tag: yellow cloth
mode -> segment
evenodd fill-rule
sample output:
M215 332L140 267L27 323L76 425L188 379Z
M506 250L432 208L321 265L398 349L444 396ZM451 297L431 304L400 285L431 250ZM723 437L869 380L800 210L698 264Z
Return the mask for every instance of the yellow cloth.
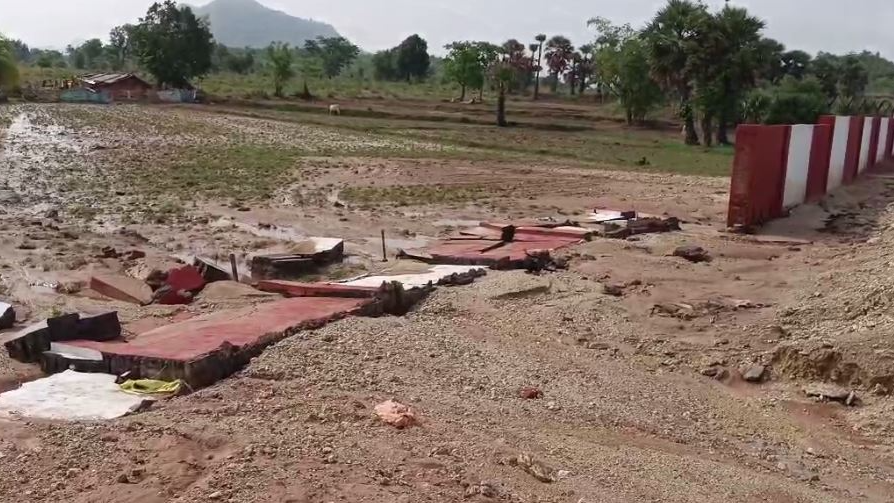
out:
M120 384L120 388L126 392L136 394L177 394L183 388L183 383L180 379L170 382L146 379L141 380L129 380Z

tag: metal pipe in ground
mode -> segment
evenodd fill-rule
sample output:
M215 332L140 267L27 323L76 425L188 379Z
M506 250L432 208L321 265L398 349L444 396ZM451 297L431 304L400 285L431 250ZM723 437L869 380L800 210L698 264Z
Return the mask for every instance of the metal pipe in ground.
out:
M230 253L229 257L232 274L232 280L238 282L239 280L237 263L235 254Z

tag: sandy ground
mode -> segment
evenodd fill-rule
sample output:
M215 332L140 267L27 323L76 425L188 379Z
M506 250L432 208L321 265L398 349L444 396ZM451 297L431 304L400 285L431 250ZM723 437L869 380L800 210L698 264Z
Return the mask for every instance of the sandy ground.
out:
M375 236L386 229L389 251L420 244L472 221L525 217L571 218L596 205L678 216L686 221L683 233L644 236L632 241L598 240L566 250L570 270L538 276L517 272L493 272L472 286L441 289L406 318L352 318L291 338L268 350L237 375L202 391L156 404L153 410L107 423L73 424L0 419L0 500L96 502L230 501L235 502L325 502L346 501L691 502L715 500L753 502L890 501L894 490L894 444L891 440L894 380L890 272L894 219L889 209L894 179L875 177L768 228L762 240L723 233L726 180L468 160L459 158L301 156L294 166L302 175L264 201L196 200L168 219L123 218L150 204L136 187L121 187L116 169L153 169L153 161L191 138L215 146L231 141L278 146L394 142L406 150L441 148L324 129L169 108L88 108L47 106L2 109L10 125L0 141L0 298L14 302L25 319L37 320L53 311L115 306L126 323L153 317L163 322L186 312L203 312L260 299L211 292L188 308L136 308L56 291L101 270L122 271L188 254L220 255L284 249L302 234L347 238L350 272L381 269ZM390 398L414 407L421 425L398 431L375 419L373 407ZM856 391L859 406L815 402L802 391L820 382ZM8 360L0 354L0 390L36 377L35 369ZM404 205L371 198L342 206L342 198L359 187L390 195L394 186L406 187ZM682 244L702 245L713 261L695 265L670 255ZM98 258L106 246L147 252L147 259ZM742 374L759 364L767 366L764 384L746 383ZM544 395L535 401L518 397L522 387L537 387ZM445 199L431 194L458 189L477 194ZM604 285L624 286L621 297L604 294ZM154 132L136 136L126 122ZM72 176L89 178L90 184L65 183Z

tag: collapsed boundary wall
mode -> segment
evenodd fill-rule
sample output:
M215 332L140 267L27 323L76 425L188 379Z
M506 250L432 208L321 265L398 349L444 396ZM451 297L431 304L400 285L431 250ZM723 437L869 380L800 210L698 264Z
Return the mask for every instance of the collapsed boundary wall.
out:
M853 182L867 170L884 161L894 158L894 117L822 116L817 124L781 125L740 125L736 133L736 146L731 182L728 227L752 227L786 215L788 210L803 203L816 202L835 189Z

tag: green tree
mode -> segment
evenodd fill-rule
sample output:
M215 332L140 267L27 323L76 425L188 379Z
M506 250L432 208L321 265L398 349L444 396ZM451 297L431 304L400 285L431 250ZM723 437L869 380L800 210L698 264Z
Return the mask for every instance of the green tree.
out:
M543 61L543 50L547 37L545 34L539 34L535 37L538 47L536 61L533 67L535 72L534 85L535 85L533 98L535 101L539 99L540 87L540 78L543 67L542 65Z
M356 59L360 52L359 48L348 40L343 37L324 37L320 36L315 40L310 40L306 41L304 49L308 54L319 59L323 69L323 73L327 78L331 79L337 76Z
M428 52L428 43L418 35L414 34L403 41L396 49L396 58L395 63L399 74L409 83L413 77L418 80L422 80L427 77L431 66L431 58Z
M498 127L507 127L508 123L506 116L506 97L512 85L512 81L517 75L516 69L509 59L509 55L505 54L502 57L491 64L489 72L492 80L498 92L497 108L496 113L496 121Z
M460 101L465 101L467 88L479 88L484 85L486 68L481 56L478 43L472 42L454 42L444 47L449 51L445 61L445 76L451 81L459 85L461 90Z
M650 58L653 76L667 89L674 91L679 97L681 114L685 122L686 144L699 145L699 139L695 127L695 121L692 100L693 84L697 68L692 63L693 56L701 49L700 45L710 16L704 4L695 3L690 0L668 0L668 4L658 12L644 30L644 34Z
M80 46L79 50L84 56L86 68L94 69L102 66L102 57L106 51L102 41L98 38L94 38L86 41Z
M779 42L773 39L764 37L758 44L758 48L760 55L761 64L758 72L758 78L773 83L779 82L785 75L783 56L785 52L785 46Z
M661 89L651 76L651 68L645 43L629 25L616 26L604 18L593 18L587 24L596 28L597 36L593 48L595 65L599 70L599 80L604 89L616 97L624 109L628 124L642 123L649 112L655 108L663 99Z
M391 49L376 52L373 56L372 61L374 78L377 80L392 81L401 79L396 64L396 50Z
M853 100L862 97L869 82L869 74L863 63L855 55L848 55L842 59L840 68L839 87L839 92L842 97L848 100Z
M560 35L551 38L546 44L546 60L552 77L551 88L553 93L557 93L560 76L567 71L572 60L574 52L574 47L568 38Z
M313 99L313 95L310 91L309 82L312 79L316 80L323 78L325 73L323 63L319 57L305 53L298 61L298 66L303 82L303 91L298 95L303 99L308 101Z
M191 79L204 75L212 68L213 38L207 21L197 18L189 6L178 6L171 0L165 0L165 3L154 3L131 34L135 52L142 66L154 76L159 86L166 85L180 87L188 84Z
M127 24L113 28L110 32L109 39L109 43L106 49L112 69L116 71L122 70L127 64L128 59L130 58L132 49L131 44L131 34L133 30L133 25Z
M737 123L740 113L739 108L742 98L756 83L756 77L762 65L761 32L765 25L761 20L749 14L746 9L727 5L706 22L699 49L693 59L696 77L696 103L702 114L703 138L709 147L713 142L715 119L717 124L717 143L728 144L728 126Z
M782 53L781 57L782 63L782 68L784 75L789 75L797 79L801 79L805 77L812 59L811 55L801 50L793 50Z
M815 77L809 76L800 80L788 74L777 84L761 89L755 90L747 97L743 106L746 116L750 121L768 124L787 124L814 123L820 115L828 112L827 98L822 85Z
M283 90L284 86L290 79L294 77L293 58L293 52L289 44L279 43L272 43L267 49L267 58L269 63L275 90L274 95L278 97L283 97Z
M3 95L4 89L11 88L18 84L19 76L19 72L11 43L0 34L0 95Z
M839 92L838 86L841 74L841 66L838 58L830 54L821 52L811 62L808 69L808 73L816 78L819 82L830 103L835 101L838 98Z

